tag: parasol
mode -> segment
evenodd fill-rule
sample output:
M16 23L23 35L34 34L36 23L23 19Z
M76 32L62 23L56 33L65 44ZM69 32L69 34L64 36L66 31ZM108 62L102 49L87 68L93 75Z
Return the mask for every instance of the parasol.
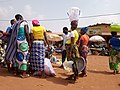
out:
M56 35L58 34L50 33L45 34L47 35L47 39L50 41L62 41L63 40L62 36Z
M101 42L106 40L101 36L95 35L97 36L94 36L90 37L89 41L91 41L95 42L100 41Z

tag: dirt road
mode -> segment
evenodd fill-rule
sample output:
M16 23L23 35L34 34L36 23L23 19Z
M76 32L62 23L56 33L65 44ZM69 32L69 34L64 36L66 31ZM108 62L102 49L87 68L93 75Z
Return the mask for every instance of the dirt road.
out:
M90 56L92 55L88 56L88 67L87 65L88 71L88 76L83 78L81 77L77 80L75 84L68 82L70 81L63 80L67 77L64 70L60 68L56 67L54 67L57 74L57 76L55 77L51 77L44 79L42 79L38 77L32 77L24 79L18 78L20 77L15 77L7 73L6 69L4 69L0 68L0 90L120 90L120 74L114 75L113 76L112 71L109 70L108 63L108 57L98 56Z

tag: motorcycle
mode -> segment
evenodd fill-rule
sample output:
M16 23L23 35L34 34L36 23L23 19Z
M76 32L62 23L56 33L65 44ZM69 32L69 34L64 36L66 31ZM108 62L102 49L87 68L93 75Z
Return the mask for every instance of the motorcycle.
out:
M108 56L109 55L109 51L106 43L104 42L90 42L89 46L88 46L91 53L91 54L95 54L103 56Z

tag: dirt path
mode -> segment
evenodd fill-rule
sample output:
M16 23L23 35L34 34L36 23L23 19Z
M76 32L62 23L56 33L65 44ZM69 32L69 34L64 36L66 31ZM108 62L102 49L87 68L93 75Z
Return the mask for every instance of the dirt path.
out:
M83 78L80 77L76 82L77 83L73 84L63 79L67 77L64 70L57 67L54 67L57 74L57 76L55 77L51 77L44 79L43 79L36 77L32 77L24 79L18 78L20 77L15 77L7 73L6 69L1 69L0 67L0 90L120 90L120 74L114 75L113 76L112 71L109 70L108 65L108 57L96 56L88 56L88 76Z

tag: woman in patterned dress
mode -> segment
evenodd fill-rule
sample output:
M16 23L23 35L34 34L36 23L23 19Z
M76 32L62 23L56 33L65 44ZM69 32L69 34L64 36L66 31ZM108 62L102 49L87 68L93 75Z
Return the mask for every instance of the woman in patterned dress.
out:
M40 75L45 76L44 67L45 52L45 48L44 41L45 40L48 46L48 50L49 48L49 44L46 37L46 29L45 31L44 27L40 26L39 21L37 20L33 20L32 22L33 26L31 32L31 36L32 44L30 58L31 67L33 72L33 75Z
M88 48L89 36L86 34L88 30L88 27L83 27L82 29L81 27L80 33L81 35L78 41L79 51L80 56L82 56L85 60L85 65L84 69L83 69L81 74L79 75L82 77L86 77L87 75L87 60Z
M15 15L15 17L17 21L14 25L13 28L9 44L6 51L6 59L8 60L12 60L14 57L14 63L15 73L13 74L17 75L19 71L20 76L23 78L27 77L28 75L26 74L27 68L28 58L28 54L29 46L31 46L30 41L29 32L28 25L27 21L23 20L23 18L20 14L16 14L18 15Z
M109 41L109 45L108 45L110 49L109 65L111 71L112 69L114 74L115 74L119 73L120 69L120 38L118 37L117 36L117 32L113 32L112 30L111 35L112 33L112 37Z

